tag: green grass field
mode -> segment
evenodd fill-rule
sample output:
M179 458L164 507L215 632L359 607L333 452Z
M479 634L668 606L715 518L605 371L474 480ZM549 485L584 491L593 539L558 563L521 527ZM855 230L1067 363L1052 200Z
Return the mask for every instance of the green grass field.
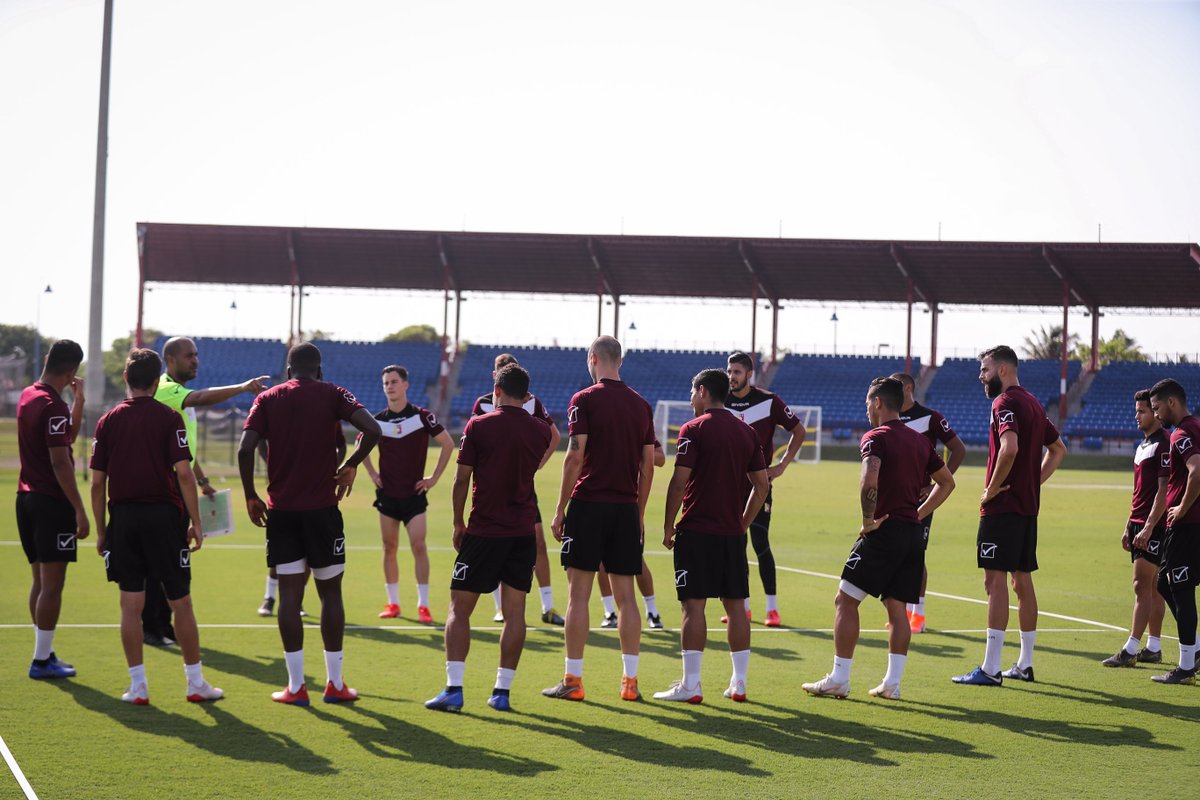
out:
M949 677L972 668L983 656L982 576L974 564L975 511L983 470L970 466L959 472L959 489L936 519L930 553L929 633L914 637L900 703L866 697L887 666L884 615L878 603L866 602L849 701L808 698L799 685L830 670L834 581L858 527L856 464L795 465L776 485L772 541L778 564L783 631L754 626L748 704L733 704L720 696L731 670L716 607L710 606L710 645L704 667L705 702L699 706L619 701L620 658L615 631L593 631L587 651L584 704L551 701L538 694L562 675L562 629L532 628L511 697L517 713L500 715L485 706L496 668L498 633L485 598L477 615L462 715L430 713L420 705L445 683L440 630L416 625L410 558L402 558L404 618L382 624L375 618L384 601L376 517L364 477L344 508L351 549L347 574L346 674L364 698L353 706L282 707L268 699L285 681L281 644L273 623L254 614L264 587L263 535L241 515L237 534L210 541L193 559L194 593L208 678L228 694L217 704L187 704L178 649L147 651L152 707L135 709L118 701L128 678L119 643L117 590L106 582L90 539L71 569L56 650L80 670L76 680L39 684L25 678L32 647L27 610L28 573L10 512L4 515L0 538L0 733L41 798L230 797L681 797L901 797L1094 796L1165 783L1166 771L1187 786L1200 776L1197 688L1151 684L1153 669L1107 670L1096 663L1123 644L1132 599L1129 562L1118 542L1128 506L1127 474L1063 470L1044 491L1037 584L1042 611L1036 663L1038 682L994 689L952 686ZM658 540L667 473L659 470L648 516L648 554L667 631L644 634L641 685L646 697L679 676L678 607L673 598L671 561ZM435 618L444 620L451 563L448 480L433 491L430 518ZM310 691L324 681L319 632L310 625L306 638ZM556 457L538 479L545 513L555 495L561 459ZM16 782L0 771L0 797L21 797ZM0 470L0 494L12 497L16 471ZM554 568L556 602L565 605L565 575ZM1015 613L1004 663L1016 661ZM528 604L531 624L539 617L536 596ZM1168 662L1177 656L1172 638L1164 643ZM754 597L755 620L763 617L762 598Z

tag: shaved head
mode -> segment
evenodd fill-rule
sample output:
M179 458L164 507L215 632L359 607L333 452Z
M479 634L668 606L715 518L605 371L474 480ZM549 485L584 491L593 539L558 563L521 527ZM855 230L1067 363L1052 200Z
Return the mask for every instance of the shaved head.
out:
M171 337L165 343L162 350L162 357L164 361L169 358L176 357L191 350L195 350L195 344L190 338L184 337Z
M619 367L622 360L622 347L618 340L613 337L605 335L595 339L589 347L589 354L595 356L600 362L613 367Z

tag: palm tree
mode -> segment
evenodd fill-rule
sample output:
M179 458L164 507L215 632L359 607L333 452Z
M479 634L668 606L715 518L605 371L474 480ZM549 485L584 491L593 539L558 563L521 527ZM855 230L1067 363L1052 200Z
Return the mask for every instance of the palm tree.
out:
M1100 339L1098 350L1099 363L1103 365L1118 362L1146 362L1147 358L1136 341L1121 329L1117 329L1108 340ZM1080 344L1076 346L1074 356L1084 361L1090 360L1091 350L1090 345Z
M1022 348L1026 357L1035 360L1061 360L1062 351L1062 325L1053 325L1048 328L1043 326L1032 331L1030 335L1025 337ZM1078 350L1080 345L1078 335L1070 332L1067 343L1068 352Z

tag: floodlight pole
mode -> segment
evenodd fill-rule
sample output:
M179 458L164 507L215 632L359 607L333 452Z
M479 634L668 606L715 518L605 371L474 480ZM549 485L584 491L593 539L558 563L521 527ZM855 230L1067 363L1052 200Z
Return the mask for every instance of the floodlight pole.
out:
M940 311L938 302L933 302L929 304L931 317L931 332L930 367L936 368L937 360L938 324Z
M137 225L139 285L136 327L134 340L135 346L140 348L144 346L144 328L143 324L144 316L145 277L144 264L144 251L146 230L143 224Z
M1061 349L1060 360L1061 364L1060 379L1059 414L1059 426L1063 424L1067 416L1068 405L1067 396L1068 366L1068 327L1070 292L1070 284L1065 278L1062 282L1063 294L1063 319L1061 335Z
M752 357L757 360L756 336L757 332L757 301L758 297L757 292L757 280L754 280L752 275L752 286L751 299L752 303L751 338L751 349Z
M906 342L905 372L911 375L912 371L912 324L913 302L913 285L911 279L906 280L907 288L907 309Z
M109 92L113 7L114 0L105 0L104 8L97 140L90 309L89 319L88 360L87 380L93 388L88 395L86 417L94 421L103 407L105 379L103 365L102 325L103 319L104 257L106 178Z

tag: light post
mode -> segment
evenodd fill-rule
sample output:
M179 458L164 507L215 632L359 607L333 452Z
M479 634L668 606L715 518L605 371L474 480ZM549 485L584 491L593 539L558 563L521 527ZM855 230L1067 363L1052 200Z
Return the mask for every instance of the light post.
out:
M833 338L833 354L837 356L837 325L839 320L835 308L829 320L833 323L833 329L834 333Z
M237 307L236 299L231 302L229 307L233 313L233 321L232 338L237 338Z
M44 290L37 295L36 311L34 335L33 380L36 381L40 375L41 371L41 352L40 342L41 338L40 329L40 312L42 300L44 295L53 293L52 288L48 283Z

